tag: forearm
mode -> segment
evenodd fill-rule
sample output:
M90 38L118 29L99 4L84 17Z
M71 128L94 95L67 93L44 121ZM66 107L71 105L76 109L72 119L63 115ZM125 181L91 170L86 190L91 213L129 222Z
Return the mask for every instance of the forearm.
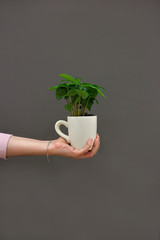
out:
M6 157L16 156L20 156L37 155L46 155L46 152L48 141L36 140L37 139L26 138L14 136L10 137L7 147Z
M7 147L5 153L6 153L6 157L17 156L47 155L47 151L49 156L50 155L56 155L73 158L76 159L85 158L89 158L95 155L99 147L100 143L100 139L98 135L97 136L95 140L91 151L89 152L90 147L91 149L92 143L92 139L89 139L89 140L83 149L79 150L76 149L71 146L67 143L65 139L61 138L61 137L55 140L47 141L40 140L15 136L11 136L8 141L7 143ZM47 150L48 147L48 152Z

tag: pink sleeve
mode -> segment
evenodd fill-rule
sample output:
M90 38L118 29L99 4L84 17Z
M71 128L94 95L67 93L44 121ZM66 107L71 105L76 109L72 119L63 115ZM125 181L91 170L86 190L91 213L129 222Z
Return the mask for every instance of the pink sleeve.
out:
M13 134L0 133L0 158L7 159L6 154L7 146L9 139L12 135Z

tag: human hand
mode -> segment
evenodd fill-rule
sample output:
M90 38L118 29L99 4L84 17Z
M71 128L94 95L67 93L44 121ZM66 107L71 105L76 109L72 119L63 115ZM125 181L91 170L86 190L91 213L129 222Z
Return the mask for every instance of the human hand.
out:
M56 155L68 157L76 159L89 158L93 157L97 152L99 148L100 144L100 138L98 134L97 134L91 150L90 152L89 150L92 144L92 139L89 139L87 143L83 149L79 150L76 149L69 145L67 141L61 137L56 140L53 140L50 145L49 154L50 155Z

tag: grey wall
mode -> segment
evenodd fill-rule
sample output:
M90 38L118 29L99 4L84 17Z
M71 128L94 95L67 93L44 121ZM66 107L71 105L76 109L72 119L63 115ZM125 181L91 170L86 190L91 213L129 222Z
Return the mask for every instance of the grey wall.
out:
M80 77L84 80L92 83L96 83L105 87L107 99L99 98L100 105L93 106L93 113L98 115L98 131L101 138L101 145L99 151L95 157L91 159L76 160L52 156L50 165L45 157L11 157L7 161L0 159L0 240L51 240L55 239L84 240L143 240L160 240L160 150L159 146L160 128L159 94L160 82L160 2L155 0L145 1L106 1L51 0L37 1L6 1L0 0L0 131L20 136L39 139L54 139L58 137L54 130L54 125L57 120L66 118L68 114L64 109L63 102L58 102L53 94L47 89L60 81L59 74L65 73Z

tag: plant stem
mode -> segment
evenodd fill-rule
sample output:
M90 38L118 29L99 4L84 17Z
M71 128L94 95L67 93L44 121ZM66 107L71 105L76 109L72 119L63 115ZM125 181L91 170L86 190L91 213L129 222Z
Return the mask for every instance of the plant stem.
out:
M83 116L85 115L85 112L90 98L89 96L86 104L86 105L84 109Z
M78 115L79 117L80 107L80 101L81 97L79 97L79 101L78 108Z
M71 110L71 116L73 116L73 111L72 108L73 110L72 105L72 100L70 96L70 98Z
M76 111L75 109L75 115L79 114L78 113L78 105L77 103L75 107Z
M75 115L75 111L73 106L72 108L73 112L73 117Z
M70 103L69 104L69 99L70 98L66 99L68 106Z
M84 106L81 106L80 115L83 115L84 110Z

